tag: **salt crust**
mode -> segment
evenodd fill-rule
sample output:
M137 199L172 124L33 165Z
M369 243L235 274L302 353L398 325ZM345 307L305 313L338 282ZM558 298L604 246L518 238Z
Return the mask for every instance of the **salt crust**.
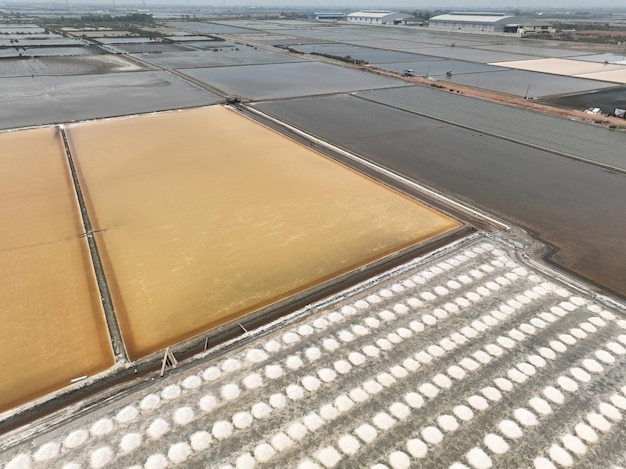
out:
M428 426L422 429L421 434L422 438L428 443L433 444L437 444L441 442L443 438L443 435L440 430L436 427L432 426Z
M281 409L287 405L287 400L283 395L279 393L275 393L270 396L269 404L275 409Z
M460 419L464 421L468 421L472 419L474 415L472 410L468 407L464 405L458 405L453 408L453 413Z
M348 411L354 407L354 402L348 398L345 394L342 394L335 399L334 404L335 407L339 413L344 413Z
M239 370L241 367L241 363L236 359L232 358L228 358L222 363L221 368L224 372L233 372Z
M307 458L303 460L298 463L297 469L318 469L321 467L316 463Z
M324 466L328 468L333 467L341 460L341 456L337 450L331 446L323 448L316 452L315 456Z
M144 466L147 469L164 469L168 464L166 457L163 454L157 453L149 456Z
M90 464L93 469L99 469L106 466L109 462L113 459L114 453L111 448L107 447L100 447L92 452L90 456Z
M282 346L278 341L274 340L270 340L264 345L264 349L268 352L271 353L275 353L279 351L282 347Z
M428 451L428 447L422 440L418 439L411 439L407 441L407 449L410 454L415 458L421 459L425 457Z
M482 396L474 395L467 398L467 402L471 405L470 406L477 410L482 410L480 411L487 409L489 405L486 399L485 400Z
M438 426L442 429L447 432L453 432L457 430L459 426L457 420L453 417L449 415L440 415L437 419Z
M477 447L473 447L466 455L466 457L469 463L476 469L487 469L491 468L493 464L491 458L481 449Z
M454 365L450 367L449 367L447 371L448 374L453 378L458 379L456 380L461 380L466 376L466 372L461 367Z
M361 353L357 352L350 352L349 356L348 354L348 359L353 365L357 366L361 365L366 362L367 358Z
M97 437L105 435L109 433L113 430L113 423L111 419L106 418L102 418L95 422L92 426L90 430L91 434Z
M388 414L384 412L378 412L372 419L372 421L376 427L382 430L387 430L395 424L395 420Z
M142 445L142 436L137 433L130 433L125 435L124 435L120 441L120 449L124 452L128 452L132 451Z
M232 420L235 427L239 429L247 428L253 423L253 419L252 415L248 412L239 412L233 415Z
M436 374L432 379L435 384L440 387L445 389L449 389L452 385L452 381L446 376L442 374Z
M408 373L406 369L399 365L394 365L396 366L392 366L389 370L391 374L394 378L400 379L405 377L409 374Z
M60 449L60 445L55 442L49 442L40 446L36 452L34 453L33 457L35 461L42 462L55 458L59 453Z
M191 445L194 451L202 451L206 449L210 446L211 438L210 434L205 431L199 431L191 435L190 439Z
M335 370L341 374L345 374L349 372L352 368L352 367L348 361L344 360L338 360L333 363Z
M254 456L257 461L264 463L268 461L273 457L276 452L272 446L266 443L261 443L255 447L254 452Z
M331 338L327 339L324 339L322 343L323 346L326 350L331 352L337 350L340 346L340 344L334 339L329 339Z
M255 418L260 419L267 417L271 412L271 408L266 404L262 402L258 402L253 405L251 409L251 413Z
M437 396L439 392L438 388L432 384L427 382L428 383L423 383L418 389L420 393L427 397L432 399L433 398Z
M303 419L303 422L309 431L314 431L321 427L324 423L321 417L314 412L307 414Z
M246 361L247 361L254 364L259 363L267 359L268 357L267 353L264 351L259 349L253 348L248 351L246 355Z
M298 356L292 355L287 358L286 365L289 368L293 370L300 368L303 364L302 360Z
M302 439L306 434L308 430L302 423L296 421L289 424L287 428L287 434L293 439L298 441Z
M496 389L492 387L486 387L482 389L481 390L481 394L482 392L483 396L492 401L498 401L502 398L502 394Z
M226 400L233 400L238 398L240 394L240 390L238 386L236 384L230 383L223 386L222 385L221 392L221 396Z
M256 461L253 456L249 453L243 453L237 457L235 463L236 469L252 469L256 467Z
M275 450L280 452L292 446L294 442L288 435L283 432L279 432L273 436L270 443Z
M360 449L360 444L356 438L351 435L344 435L339 438L338 443L339 448L344 454L351 455L356 453Z
M200 407L204 412L208 412L212 410L217 404L217 400L214 396L210 395L206 395L201 398L199 403Z
M531 412L524 408L519 408L514 411L514 415L517 421L521 423L524 426L533 426L538 425L538 421L535 415Z
M66 438L64 439L63 446L69 449L75 448L83 444L87 440L89 435L86 430L82 429L78 429L68 434Z
M560 387L566 391L571 392L576 392L578 390L578 386L576 382L569 378L568 377L560 376L561 377L557 378L557 382Z
M191 407L183 407L176 410L173 415L173 419L176 424L181 425L185 425L191 422L194 417L194 413Z
M596 443L599 438L597 434L594 429L590 426L584 423L579 423L573 428L577 436L589 443Z
M411 461L409 456L405 453L400 451L393 451L389 456L389 462L392 469L409 469L411 465Z
M148 436L153 439L157 439L169 431L170 427L168 423L164 419L156 418L151 424L148 428L147 431Z
M320 380L313 376L307 375L302 378L301 382L304 388L308 391L313 392L317 390L321 385L321 384Z
M187 443L183 442L179 442L171 446L168 451L168 458L176 464L179 464L187 460L187 459L191 454L191 448Z
M130 422L136 418L139 414L139 411L133 406L129 405L121 409L116 415L115 419L120 423L125 424Z
M413 408L420 408L422 407L424 403L424 399L423 398L420 394L414 392L410 392L406 394L405 394L404 398L408 405Z
M367 345L363 347L363 352L369 357L378 357L380 353L379 349L376 347L371 345Z
M323 368L318 371L318 375L322 381L326 382L330 382L336 379L337 375L335 371L329 368Z
M601 414L616 422L622 420L622 416L618 409L612 405L604 402L599 404L599 410Z
M538 457L533 461L535 469L557 469L556 467L551 461L544 457Z
M244 386L248 389L255 389L260 387L263 385L263 381L261 377L258 373L252 373L245 377L243 381Z
M378 434L376 429L372 426L368 424L363 424L354 430L358 437L366 443L370 443L376 438Z
M409 417L411 412L408 406L402 403L398 402L394 402L389 408L389 410L392 415L400 420L403 420Z
M319 412L321 417L325 420L329 422L337 418L339 414L337 410L333 405L330 404L326 404L321 407Z
M205 381L213 381L219 378L221 374L221 372L219 368L215 366L213 366L208 368L203 372L202 377Z
M281 366L279 365L267 365L265 368L265 374L268 379L276 379L282 376L283 374L283 370Z
M542 391L544 396L551 401L559 405L563 403L565 398L563 394L557 389L551 386L548 386Z
M490 433L485 436L484 441L485 445L489 448L490 451L496 454L502 454L506 453L509 449L509 445L502 437L494 433Z
M370 394L376 394L382 390L383 389L381 385L375 381L371 380L369 380L365 382L364 381L363 386L364 390Z
M224 421L218 421L213 424L212 431L212 435L217 439L224 439L229 437L232 433L232 426L230 422Z
M359 388L355 388L350 391L349 396L354 402L361 403L368 399L370 397L369 396L363 389Z
M548 451L550 458L558 464L562 466L568 467L573 465L574 461L570 454L559 445L553 444Z
M572 452L577 455L581 456L587 453L587 448L580 438L577 437L570 434L567 434L563 436L562 435L561 439L566 449Z
M512 439L516 439L522 437L523 433L520 427L514 422L510 420L506 419L501 421L498 425L499 430L506 436Z

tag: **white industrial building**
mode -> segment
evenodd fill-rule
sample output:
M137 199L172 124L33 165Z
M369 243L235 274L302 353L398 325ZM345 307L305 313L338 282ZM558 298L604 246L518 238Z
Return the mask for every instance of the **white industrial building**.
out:
M484 32L517 33L520 26L524 23L529 21L529 19L502 13L466 12L456 12L443 15L434 16L429 21L429 26L433 28L459 31Z
M351 13L346 16L347 21L352 23L379 24L404 24L412 21L415 19L411 15L407 14L383 10L365 10Z

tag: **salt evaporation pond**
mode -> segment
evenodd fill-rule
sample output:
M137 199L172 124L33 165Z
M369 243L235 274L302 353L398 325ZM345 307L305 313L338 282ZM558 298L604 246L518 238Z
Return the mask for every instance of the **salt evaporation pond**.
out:
M68 131L70 146L78 164L82 187L86 194L96 236L129 357L138 358L218 326L407 247L457 228L459 223L334 162L224 107L212 107L163 114L70 125Z
M0 264L0 317L2 324L0 331L0 354L3 358L2 375L0 382L0 412L69 385L71 380L82 376L95 374L113 366L113 355L91 263L80 215L60 135L54 127L33 130L0 133Z

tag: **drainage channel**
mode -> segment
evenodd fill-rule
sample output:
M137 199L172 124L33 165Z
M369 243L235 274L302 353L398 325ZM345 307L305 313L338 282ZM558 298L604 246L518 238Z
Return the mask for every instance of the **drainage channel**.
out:
M93 235L94 231L91 223L83 194L77 174L74 162L65 130L61 125L60 130L72 178L74 189L76 194L85 231L85 236L87 240L101 300L116 362L127 361L128 357L124 345L118 321L116 315L104 269L97 245Z

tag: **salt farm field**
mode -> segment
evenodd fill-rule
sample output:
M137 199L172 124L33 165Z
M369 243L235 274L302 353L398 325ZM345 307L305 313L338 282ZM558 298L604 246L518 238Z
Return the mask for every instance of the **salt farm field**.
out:
M97 373L113 365L113 356L85 239L78 209L60 137L55 127L0 134L0 240L0 303L2 307L2 339L0 343L0 354L3 358L3 377L0 381L0 411L68 385L72 379Z
M69 141L79 169L81 184L85 191L126 347L131 357L138 358L212 328L387 255L458 227L458 223L412 200L398 194L225 108L215 107L149 116L73 125L68 128Z

